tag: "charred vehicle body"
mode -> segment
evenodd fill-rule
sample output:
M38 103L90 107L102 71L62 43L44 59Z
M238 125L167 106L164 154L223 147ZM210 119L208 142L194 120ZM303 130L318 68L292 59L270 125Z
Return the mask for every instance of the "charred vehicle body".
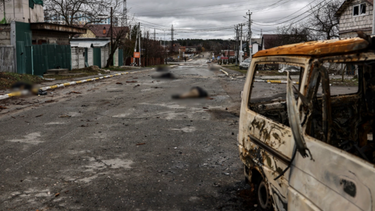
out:
M375 210L375 144L373 138L375 126L375 48L372 44L375 40L369 37L340 40L318 41L282 46L257 52L252 59L242 95L238 141L241 159L245 166L244 170L246 178L253 184L259 205L264 210ZM280 65L297 67L301 71L285 73L285 83L268 83L257 79L256 75L266 66L273 66L277 70ZM346 74L355 74L350 80L352 87L335 86L335 81L342 79L340 75L344 70Z

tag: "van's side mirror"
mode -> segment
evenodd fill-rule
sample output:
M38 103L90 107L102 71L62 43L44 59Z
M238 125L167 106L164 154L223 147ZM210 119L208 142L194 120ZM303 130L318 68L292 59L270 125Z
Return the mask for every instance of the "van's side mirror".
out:
M307 148L305 140L303 135L302 130L299 111L294 96L293 87L293 83L290 77L289 76L289 72L287 72L287 88L286 99L289 124L293 134L293 138L295 142L296 147L298 151L301 155L302 157L306 157L308 156L307 152L309 152L309 149Z

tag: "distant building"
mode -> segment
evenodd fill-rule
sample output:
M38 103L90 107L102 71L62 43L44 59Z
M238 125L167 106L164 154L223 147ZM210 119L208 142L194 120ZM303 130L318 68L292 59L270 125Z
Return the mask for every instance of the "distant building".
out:
M339 34L340 38L344 38L357 37L357 32L362 31L370 36L372 33L373 11L373 0L345 0L336 13L335 16L339 18Z
M5 18L3 12L0 12L2 18L0 26L0 50L5 52L0 55L0 61L6 61L8 68L3 69L0 63L0 71L16 72L21 74L28 73L26 74L43 75L48 69L61 68L71 69L70 52L69 40L73 35L86 33L86 29L64 25L48 23L44 22L43 0L18 0L16 1L5 1Z
M44 22L43 5L43 1L41 0L23 0L11 1L3 0L1 4L2 5L4 1L5 3L5 18L4 15L3 7L1 6L0 11L0 23L3 24L10 23L13 21L29 23L32 22Z

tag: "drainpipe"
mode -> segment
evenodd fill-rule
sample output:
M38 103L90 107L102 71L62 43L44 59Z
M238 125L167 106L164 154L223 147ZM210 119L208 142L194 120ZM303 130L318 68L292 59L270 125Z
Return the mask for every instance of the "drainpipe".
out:
M372 28L372 35L375 35L375 5L373 5L373 13Z
M34 71L33 58L33 46L31 46L31 65L32 71L32 75L34 75Z

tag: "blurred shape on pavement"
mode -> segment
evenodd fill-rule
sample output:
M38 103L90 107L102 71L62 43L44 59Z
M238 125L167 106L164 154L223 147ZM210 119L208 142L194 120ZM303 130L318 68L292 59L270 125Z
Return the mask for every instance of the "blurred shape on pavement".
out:
M203 89L200 87L192 87L190 91L179 95L172 95L172 98L174 99L178 99L195 98L201 98L208 97L208 93Z

